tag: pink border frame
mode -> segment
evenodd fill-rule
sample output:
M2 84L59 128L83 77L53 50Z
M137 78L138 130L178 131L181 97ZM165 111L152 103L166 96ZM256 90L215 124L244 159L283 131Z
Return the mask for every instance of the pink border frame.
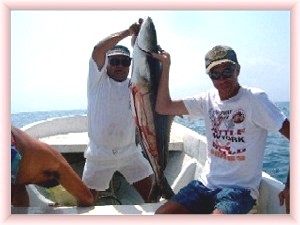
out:
M297 190L299 165L296 161L299 157L297 130L296 124L298 124L299 106L297 96L299 96L297 85L299 84L299 66L297 62L299 59L299 31L300 5L299 0L265 0L259 1L255 0L239 1L228 0L228 1L217 0L203 1L199 0L189 1L151 1L147 0L143 1L136 0L134 1L110 0L102 1L98 0L86 1L82 0L48 1L37 0L33 1L17 0L14 1L4 0L0 3L0 14L1 34L0 41L2 50L0 64L1 72L0 102L1 136L0 134L1 152L5 154L4 149L9 148L10 124L10 10L17 10L121 10L217 10L286 10L290 11L291 17L291 82L290 86L291 94L291 114L290 118L291 122L291 152L290 156L291 162L291 191L292 195L291 204L291 215L254 215L226 216L182 215L148 216L147 218L140 216L113 216L80 216L82 217L67 215L11 215L10 210L10 189L6 184L10 183L9 173L10 169L9 158L9 154L6 155L0 166L2 185L0 185L1 201L0 223L15 224L34 224L57 223L71 224L83 222L90 224L118 223L143 224L163 223L182 224L186 223L193 224L201 224L208 223L212 224L221 223L240 224L250 220L253 223L264 223L281 224L294 224L300 222L300 218L297 214L297 207L299 202L299 190Z

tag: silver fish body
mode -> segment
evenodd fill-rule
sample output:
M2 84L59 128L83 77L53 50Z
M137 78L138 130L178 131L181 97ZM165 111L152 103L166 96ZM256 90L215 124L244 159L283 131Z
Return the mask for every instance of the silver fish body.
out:
M161 74L161 66L160 62L149 55L149 53L153 52L157 53L159 48L157 42L156 30L151 18L147 16L144 20L142 24L137 38L134 47L133 53L131 81L130 87L131 91L131 104L142 148L153 169L155 177L155 181L148 199L149 202L157 202L162 197L168 199L174 194L163 172L167 164L168 156L168 150L170 134L170 130L172 121L171 117L164 115L159 115L155 110L155 105L157 97L157 92Z

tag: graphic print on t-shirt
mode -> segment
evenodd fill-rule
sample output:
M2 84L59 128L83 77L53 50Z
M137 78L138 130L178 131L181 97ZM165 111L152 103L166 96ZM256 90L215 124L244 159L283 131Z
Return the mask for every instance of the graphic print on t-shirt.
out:
M231 110L221 111L211 108L209 111L209 116L211 123L211 130L213 139L212 140L212 147L210 153L215 156L230 161L240 160L245 160L245 155L246 149L242 147L245 142L244 136L245 132L245 128L243 123L246 116L244 110L240 109L236 110Z

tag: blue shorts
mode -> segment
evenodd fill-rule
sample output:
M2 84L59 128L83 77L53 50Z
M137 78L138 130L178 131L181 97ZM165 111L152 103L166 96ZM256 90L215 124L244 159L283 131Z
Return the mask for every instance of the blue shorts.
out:
M187 208L191 213L198 214L209 214L213 212L216 208L224 214L246 214L252 209L256 202L250 195L250 190L241 188L224 188L210 189L204 186L201 182L197 180L193 180L186 186L179 191L179 193L173 196L171 200L175 201Z

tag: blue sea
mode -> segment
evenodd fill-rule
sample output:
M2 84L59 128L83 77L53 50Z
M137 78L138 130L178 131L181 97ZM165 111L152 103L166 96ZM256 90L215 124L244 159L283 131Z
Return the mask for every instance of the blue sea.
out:
M288 170L289 166L289 154L290 146L289 141L278 132L270 132L267 139L267 143L264 160L263 166L263 170L269 174L273 177L284 183L285 183ZM24 112L13 114L11 116L11 123L15 126L20 128L28 124L42 120L59 117L65 116L76 115L86 115L86 110L60 110L56 111L51 111L29 112ZM200 119L197 121L191 121L185 118L176 117L175 121L186 126L191 129L205 136L204 120ZM290 119L290 106L289 102L276 102L276 104L285 114Z

